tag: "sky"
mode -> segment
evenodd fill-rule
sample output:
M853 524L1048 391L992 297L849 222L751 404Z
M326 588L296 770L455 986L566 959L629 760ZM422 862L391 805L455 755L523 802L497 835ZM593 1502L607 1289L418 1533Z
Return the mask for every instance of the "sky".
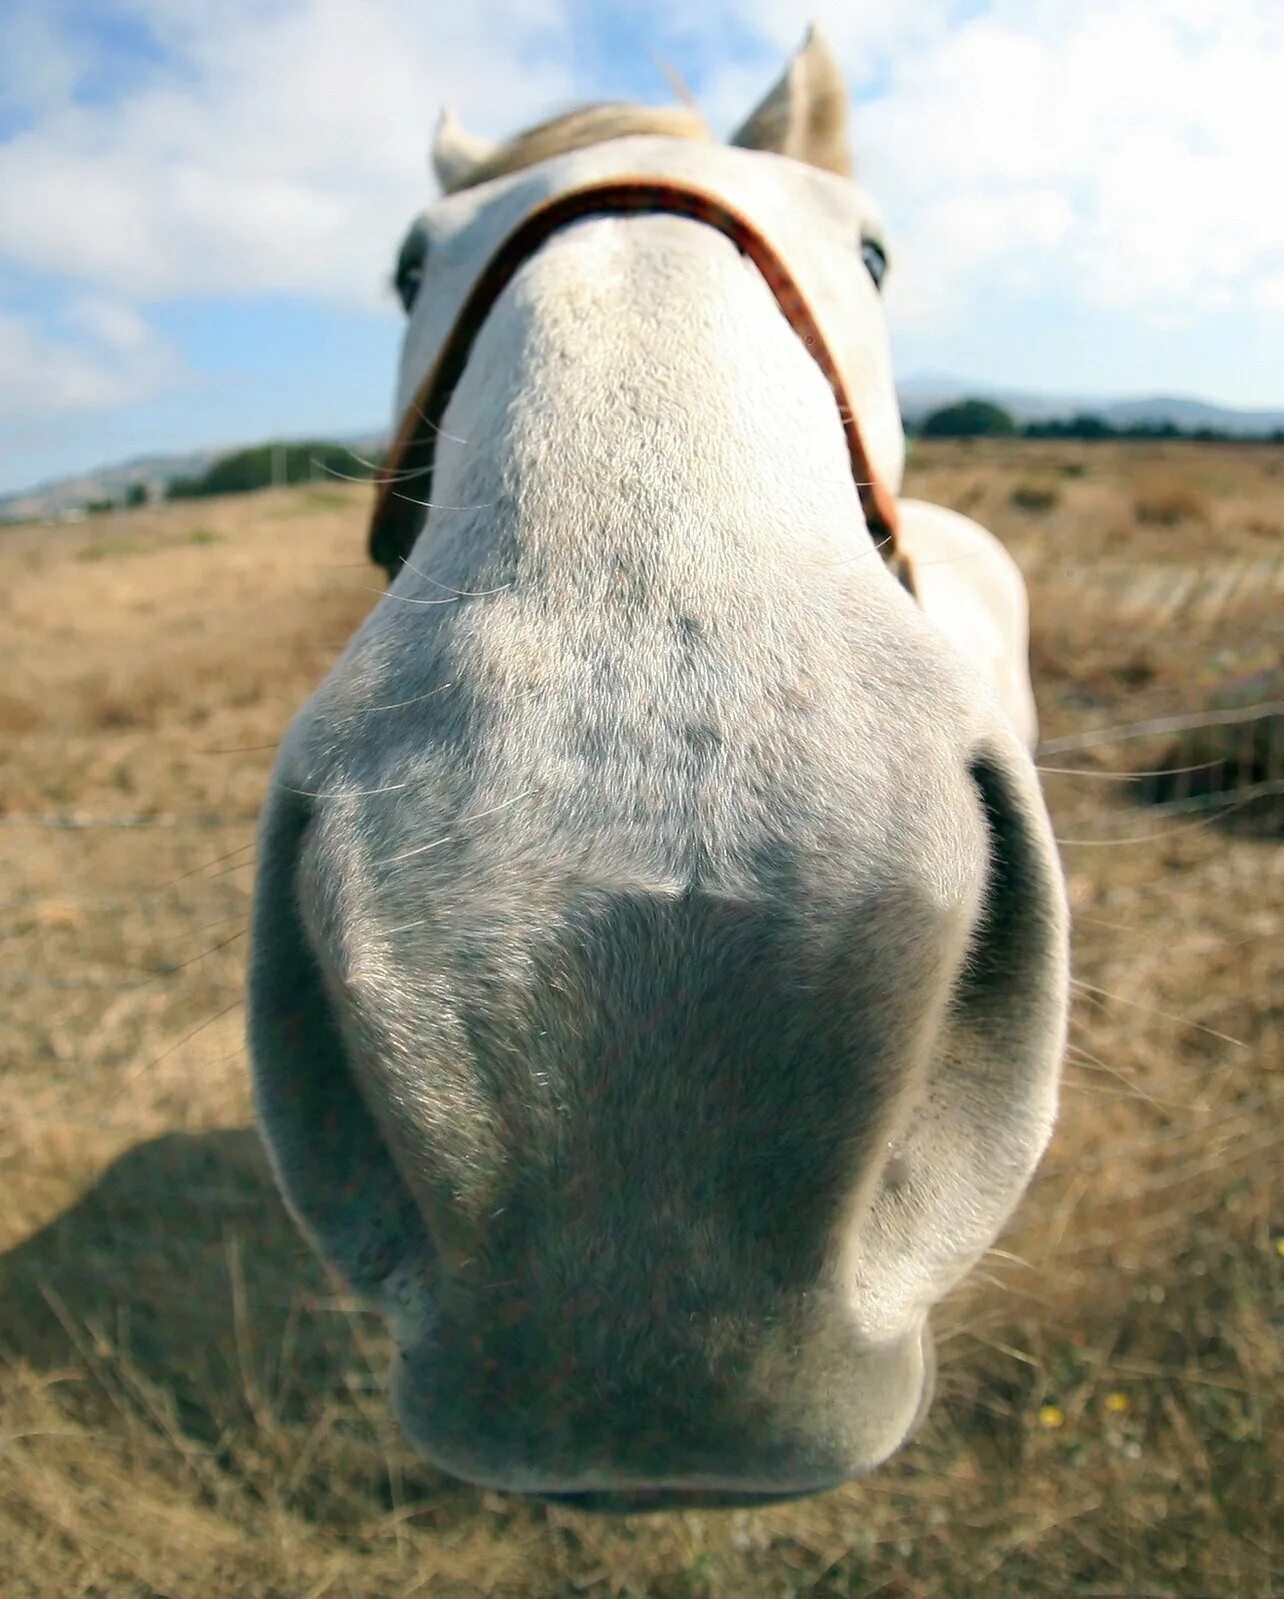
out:
M387 426L401 320L388 278L407 222L435 194L426 155L439 108L448 102L472 131L499 138L570 105L599 99L673 100L657 56L681 72L715 132L725 136L762 97L813 18L822 24L850 85L857 173L887 218L893 265L886 292L898 374L949 373L986 385L1090 395L1185 394L1238 406L1284 407L1284 212L1277 160L1284 147L1284 0L638 0L0 0L0 493L138 455L285 436L351 434Z

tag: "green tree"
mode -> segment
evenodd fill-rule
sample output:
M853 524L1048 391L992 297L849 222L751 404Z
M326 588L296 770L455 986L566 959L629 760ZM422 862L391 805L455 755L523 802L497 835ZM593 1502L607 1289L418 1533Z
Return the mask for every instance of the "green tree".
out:
M1054 418L1040 422L1030 422L1024 429L1025 435L1030 438L1096 440L1117 437L1117 431L1109 422L1094 414L1078 413L1072 419Z
M1017 431L1016 423L1010 413L1002 407L979 398L968 398L933 412L923 421L920 431L924 437L950 438L991 436L989 437L1012 437Z
M178 499L248 492L272 486L285 486L334 478L368 477L372 473L344 445L322 440L293 443L272 442L234 452L219 458L199 477L174 478L167 487L167 498Z

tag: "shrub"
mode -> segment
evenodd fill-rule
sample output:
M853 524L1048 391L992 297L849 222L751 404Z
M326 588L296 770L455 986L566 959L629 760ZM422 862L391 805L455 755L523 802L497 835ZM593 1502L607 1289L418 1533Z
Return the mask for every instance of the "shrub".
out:
M1206 519L1209 512L1208 502L1198 491L1185 485L1161 484L1141 488L1134 497L1134 512L1137 520L1143 523L1164 526L1173 526L1188 520L1193 521Z
M924 437L950 438L975 437L1011 437L1018 431L1012 415L1002 407L981 399L966 399L931 413L923 422L920 430Z
M1049 510L1060 501L1060 489L1052 484L1021 482L1014 487L1011 494L1011 503L1024 511L1041 512Z

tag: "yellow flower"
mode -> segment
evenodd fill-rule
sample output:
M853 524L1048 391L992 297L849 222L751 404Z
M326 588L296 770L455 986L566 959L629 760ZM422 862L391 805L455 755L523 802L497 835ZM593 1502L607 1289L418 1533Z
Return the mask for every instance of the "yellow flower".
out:
M1049 1403L1041 1406L1038 1413L1039 1422L1044 1428L1055 1429L1063 1426L1066 1418L1063 1410L1057 1405Z
M1129 1397L1125 1393L1116 1390L1109 1393L1105 1396L1105 1408L1112 1413L1121 1414L1127 1411L1130 1407Z

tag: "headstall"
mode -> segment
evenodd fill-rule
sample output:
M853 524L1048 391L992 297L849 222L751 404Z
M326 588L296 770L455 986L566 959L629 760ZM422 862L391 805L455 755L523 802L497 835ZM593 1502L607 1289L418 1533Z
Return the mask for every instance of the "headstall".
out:
M491 257L471 291L436 360L409 404L378 478L369 534L370 557L393 577L408 556L426 520L437 434L474 342L493 305L523 264L559 229L581 218L611 215L672 214L700 222L727 236L760 273L789 323L829 383L838 409L868 530L894 574L912 595L915 591L911 561L899 545L897 502L873 467L841 373L800 287L776 251L755 227L721 199L667 180L629 177L586 186L555 197L523 219ZM409 483L416 485L413 498L402 489Z

